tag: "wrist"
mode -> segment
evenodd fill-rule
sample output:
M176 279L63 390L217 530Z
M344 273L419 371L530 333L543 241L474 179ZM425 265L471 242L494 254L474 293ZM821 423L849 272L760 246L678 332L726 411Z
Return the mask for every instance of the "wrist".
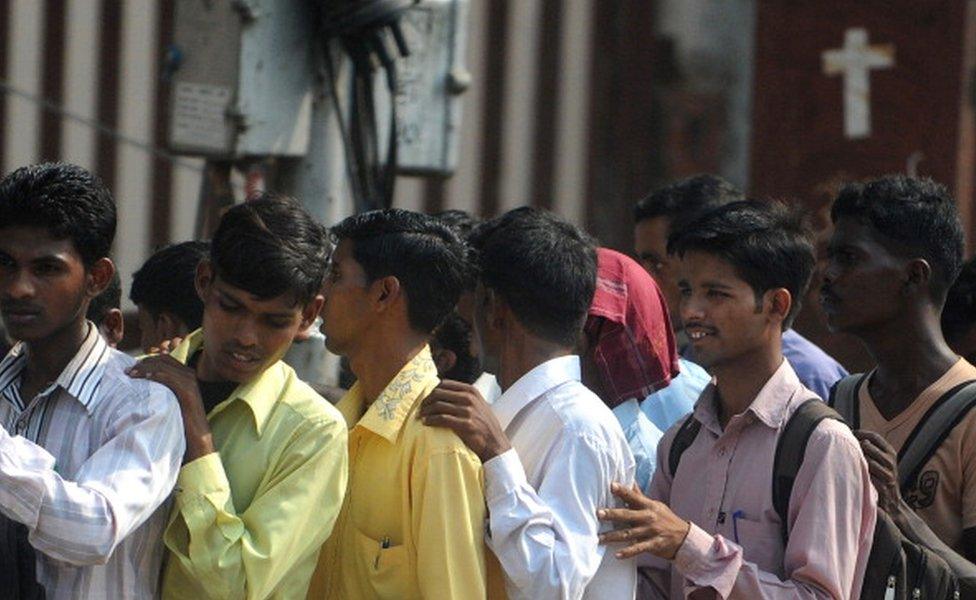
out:
M204 434L198 435L187 435L186 440L186 449L184 457L184 464L191 462L197 459L212 453L216 452L213 442L212 435L209 431Z
M511 447L507 440L492 440L479 454L479 458L483 464L484 463L508 451Z
M678 528L674 537L676 542L670 552L670 556L662 557L668 560L673 560L684 543L690 530L691 525L690 521L681 520L681 528Z

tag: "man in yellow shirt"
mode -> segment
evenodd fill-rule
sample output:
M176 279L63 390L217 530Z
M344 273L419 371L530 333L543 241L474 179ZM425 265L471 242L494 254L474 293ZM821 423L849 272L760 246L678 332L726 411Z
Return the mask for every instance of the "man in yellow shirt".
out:
M350 476L346 500L333 533L322 550L308 598L354 600L365 598L477 599L486 596L483 534L485 513L480 460L450 430L426 427L415 416L420 403L439 382L428 346L431 332L456 304L463 287L472 281L464 244L448 227L425 215L396 209L371 212L348 218L332 230L338 242L326 282L323 330L329 350L346 357L358 381L337 405L349 423Z
M132 367L130 375L160 382L171 388L181 404L187 447L175 494L175 503L164 537L168 553L162 586L163 598L217 599L302 598L306 594L319 549L331 531L345 492L347 473L346 425L338 411L297 377L292 369L281 361L295 334L311 325L322 305L321 287L328 258L328 234L293 200L264 196L230 209L223 217L213 239L209 258L198 266L196 285L204 304L203 327L187 337L170 355L153 356Z

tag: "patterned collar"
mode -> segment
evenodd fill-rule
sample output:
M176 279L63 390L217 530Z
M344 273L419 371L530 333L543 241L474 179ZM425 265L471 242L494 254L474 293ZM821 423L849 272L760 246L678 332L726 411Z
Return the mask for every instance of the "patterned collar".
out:
M391 443L395 443L414 405L439 384L436 367L433 361L429 347L425 346L414 358L405 365L368 407L361 385L357 382L337 405L350 424L367 429L386 439Z
M59 375L40 395L47 395L59 387L63 389L85 407L91 415L98 401L100 385L106 364L111 353L111 349L101 336L97 327L88 321L88 331L79 349ZM20 395L20 383L29 359L29 347L25 342L18 342L0 363L0 397L12 403L21 411L25 410L32 399L23 399Z

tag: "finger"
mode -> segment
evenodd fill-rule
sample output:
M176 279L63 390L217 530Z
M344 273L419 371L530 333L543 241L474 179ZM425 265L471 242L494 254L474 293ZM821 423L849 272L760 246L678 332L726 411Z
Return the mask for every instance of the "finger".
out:
M643 553L650 553L653 544L649 541L643 541L638 543L630 545L615 552L614 556L618 559L625 560Z
M615 482L611 484L611 492L626 503L629 507L647 507L650 499L645 496L636 486L630 487Z
M452 430L459 435L463 432L467 432L467 420L461 419L452 415L435 415L422 419L425 426L448 428Z
M894 453L894 450L885 438L876 432L865 430L858 430L853 433L855 433L855 437L863 442L863 441L867 440L875 446L885 451Z
M882 449L874 445L872 441L866 440L861 443L862 450L866 458L867 459L887 468L894 468L895 464L893 457Z
M445 402L454 404L465 405L471 404L470 396L464 393L439 388L435 388L422 403L421 407L437 402Z
M477 389L473 386L469 384L454 380L448 379L442 379L438 387L446 390L460 392L469 392L473 391L477 393Z
M627 508L604 508L597 511L598 520L604 521L630 523L640 523L646 521L649 517L647 511L643 510L635 510Z
M648 525L624 528L606 532L599 535L599 544L608 544L622 542L636 543L635 541L647 540L657 534L652 527Z
M418 412L420 418L425 418L436 415L450 415L462 418L468 417L470 413L467 407L454 404L442 401L437 401L432 403L422 405Z

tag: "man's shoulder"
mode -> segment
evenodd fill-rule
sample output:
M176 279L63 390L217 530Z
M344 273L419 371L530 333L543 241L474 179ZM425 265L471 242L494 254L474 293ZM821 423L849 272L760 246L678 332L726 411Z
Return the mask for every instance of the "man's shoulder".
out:
M103 362L103 369L98 387L99 398L95 410L104 411L116 411L121 406L179 411L178 403L174 394L167 386L147 379L130 377L125 371L138 362L134 358L114 348L108 348L108 352Z
M397 442L405 447L402 455L408 460L426 460L433 456L455 454L460 456L474 468L480 469L481 462L477 455L465 445L463 441L450 429L426 425L417 416L414 408L405 419L402 430Z
M782 339L782 352L801 378L812 376L828 378L835 380L847 375L846 369L836 360L816 344L791 329L784 332Z
M297 418L315 428L330 428L336 426L346 429L345 420L340 412L333 404L316 392L312 386L300 378L292 367L282 361L278 362L268 368L276 371L275 375L280 379L281 383L278 397L279 405L291 413Z

